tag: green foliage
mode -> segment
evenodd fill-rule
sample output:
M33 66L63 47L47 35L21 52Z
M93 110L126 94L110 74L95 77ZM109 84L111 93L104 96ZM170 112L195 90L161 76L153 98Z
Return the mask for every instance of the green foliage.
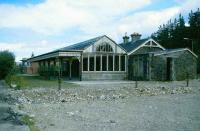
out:
M21 74L23 72L23 68L22 65L18 65L14 64L14 65L10 72L8 73L13 75L17 74Z
M11 71L13 68L15 63L15 59L14 54L8 51L0 51L0 79L4 79Z
M6 76L5 80L8 85L12 88L16 89L20 89L24 88L27 84L27 83L24 78L20 76L14 75L9 74L9 75Z
M58 87L58 81L57 79L47 80L49 79L44 79L44 77L38 76L31 76L21 75L25 81L26 82L26 86L21 89L25 89L38 88L53 88ZM77 87L77 85L71 83L65 82L64 83L61 79L61 82L62 88L66 88Z
M31 131L38 131L37 127L35 126L35 122L34 118L27 115L23 115L25 116L22 116L21 120L26 126L27 124L30 130Z
M188 48L192 50L192 44L193 46L193 52L199 56L200 57L200 12L199 7L196 12L191 11L189 14L189 22L188 20L189 26L185 26L185 21L182 15L180 14L177 20L176 17L172 23L172 20L169 20L167 24L162 24L164 25L160 26L157 32L152 34L152 38L153 38L158 41L162 45L167 48ZM197 62L198 66L198 73L200 73L200 59L199 57ZM183 38L188 38L190 39L185 39Z
M21 119L24 124L29 125L33 125L34 123L33 118L27 115L26 115L21 118L23 119Z
M47 79L50 79L52 77L57 77L58 76L58 72L59 70L58 66L51 65L50 67L45 66L41 66L38 68L38 72L40 76L42 76Z

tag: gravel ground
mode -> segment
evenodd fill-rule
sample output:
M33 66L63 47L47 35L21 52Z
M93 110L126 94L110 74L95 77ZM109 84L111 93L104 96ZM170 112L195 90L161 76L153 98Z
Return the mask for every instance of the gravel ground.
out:
M107 101L97 100L88 102L88 101L73 102L69 103L55 104L30 104L24 105L24 109L35 116L37 123L38 128L43 131L95 131L134 131L175 131L200 131L200 105L199 101L200 99L200 95L192 94L188 94L180 95L175 95L155 96L151 96L131 97L127 99L122 99L114 101Z
M14 105L7 103L7 101L11 102L15 102L14 101L10 99L9 101L9 97L10 98L8 94L8 93L10 90L6 87L5 82L1 81L0 82L0 131L29 131L29 130L28 126L25 125L19 120L22 115L17 113L14 109L15 109L15 105Z
M185 86L185 82L179 81L181 82L138 82L138 86L139 87L135 88L135 82L131 81L99 81L93 82L95 81L87 82L89 81L77 82L73 82L74 84L78 84L79 86L68 88L64 88L58 92L57 87L53 88L40 88L20 90L11 90L5 95L4 99L8 100L9 103L15 103L22 104L26 103L31 104L37 104L41 103L43 104L48 103L52 103L75 102L81 101L100 100L112 100L128 98L132 96L152 96L172 94L193 94L197 93L200 94L200 80L192 80L190 86L188 87Z
M40 88L21 90L13 90L11 89L0 98L7 102L7 103L14 104L16 109L23 114L27 114L36 120L36 126L43 131L69 131L101 131L108 131L112 130L119 131L130 131L134 130L143 131L175 131L173 130L180 131L199 131L200 129L200 80L191 80L188 88L185 81L165 82L138 82L138 87L135 89L135 82L131 81L88 81L78 82L80 81L72 82L80 86L62 89L60 92L56 88Z

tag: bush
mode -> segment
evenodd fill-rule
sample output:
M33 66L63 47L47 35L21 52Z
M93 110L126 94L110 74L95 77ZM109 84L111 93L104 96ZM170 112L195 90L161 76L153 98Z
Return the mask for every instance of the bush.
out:
M6 82L9 86L10 87L16 89L20 89L26 86L27 84L24 78L20 76L12 75L10 74L6 76L5 80Z
M5 77L10 73L13 68L15 63L15 59L14 54L8 51L0 51L0 81L1 79L5 79Z
M51 79L49 78L58 76L58 70L59 70L58 66L51 65L50 67L45 66L41 66L38 68L38 72L40 76L42 76L47 79Z
M35 125L35 121L34 117L28 116L29 115L26 115L22 116L21 120L26 126L27 124L30 130L31 131L39 131L37 127Z

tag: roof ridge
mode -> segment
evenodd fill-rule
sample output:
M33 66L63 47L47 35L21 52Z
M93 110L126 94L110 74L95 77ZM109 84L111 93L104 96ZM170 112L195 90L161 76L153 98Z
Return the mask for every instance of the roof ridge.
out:
M134 42L130 41L127 43L119 43L119 45L124 44L133 44L139 41L147 40L151 38L146 37L148 38L146 38L140 39Z
M100 35L102 36L95 37L84 41L73 44L59 49L57 50L61 50L65 48L72 48L77 46L82 45L86 43L91 43L87 45L91 45L93 41L97 40L95 41L97 41L103 37L107 35Z

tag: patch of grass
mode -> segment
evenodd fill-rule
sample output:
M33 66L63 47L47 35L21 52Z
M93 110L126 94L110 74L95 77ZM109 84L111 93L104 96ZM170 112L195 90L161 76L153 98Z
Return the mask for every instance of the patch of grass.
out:
M49 80L42 78L44 77L36 76L28 76L22 75L24 76L20 76L26 81L26 87L25 87L26 89L37 88L44 88L42 87L47 88L53 88L51 87L55 88L58 88L58 80L54 79L56 80ZM77 87L77 85L75 84L70 83L66 82L63 82L62 80L61 87L62 88L66 88Z
M35 125L35 121L34 118L27 115L26 115L22 117L21 120L23 123L29 127L30 131L39 131Z
M5 80L6 82L9 86L10 87L16 89L21 89L25 87L27 83L26 82L23 77L17 75L13 75L9 74L10 75L7 75Z

